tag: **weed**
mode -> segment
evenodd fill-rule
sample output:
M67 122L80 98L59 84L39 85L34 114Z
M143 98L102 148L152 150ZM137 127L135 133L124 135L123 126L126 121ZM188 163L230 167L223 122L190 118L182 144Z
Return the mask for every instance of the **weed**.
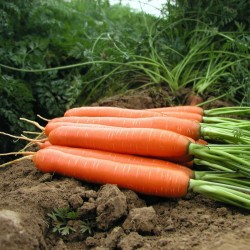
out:
M48 216L52 221L52 227L53 225L52 232L54 233L58 233L58 234L63 236L68 235L73 232L76 232L76 229L70 226L68 222L72 220L79 220L79 216L77 212L70 210L70 208L55 208L52 212L47 214ZM88 220L84 220L81 222L80 231L83 234L89 235L92 234L92 229Z

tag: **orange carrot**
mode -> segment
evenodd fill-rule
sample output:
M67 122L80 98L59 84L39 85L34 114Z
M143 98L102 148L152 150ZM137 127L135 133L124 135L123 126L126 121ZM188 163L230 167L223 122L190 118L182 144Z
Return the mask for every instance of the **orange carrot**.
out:
M193 177L193 172L191 169L187 168L182 165L175 163L154 158L143 157L139 156L125 154L121 154L107 151L98 150L82 148L67 147L63 146L54 145L50 145L46 148L57 150L66 153L80 156L93 158L107 160L118 162L126 164L141 164L145 165L161 167L171 169L180 169L187 173L189 177Z
M122 153L143 155L161 157L176 157L188 155L188 147L191 142L188 138L177 133L165 130L145 128L144 129L138 128L121 128L115 127L111 129L107 128L77 127L66 126L64 127L59 127L51 131L48 137L50 142L55 145L70 146L75 147L90 148L103 150Z
M67 121L63 122L63 119L68 118L73 118L72 121L75 120L76 117L62 117L60 118L55 118L46 125L44 129L44 133L48 136L50 132L54 129L58 127L65 126L82 127L99 127L108 128L112 128L112 126L104 125L100 124L88 123L90 124L86 123L68 122ZM81 117L79 118L83 118L85 117ZM67 119L65 120L69 120L71 119ZM54 122L54 120L56 121L58 122ZM61 119L62 121L59 120Z
M157 117L162 116L175 117L183 119L195 120L201 122L202 122L202 115L194 113L184 112L160 112L145 110L127 109L123 108L111 107L105 107L101 106L101 107L97 106L99 107L85 107L73 108L66 111L64 115L65 117L74 116L98 117L114 117L135 118Z
M113 127L112 129L108 128L82 127L62 126L51 131L48 137L51 144L56 145L76 147L97 149L106 151L147 156L152 156L157 158L161 157L170 159L180 157L187 157L191 155L197 158L205 160L209 167L209 163L220 165L224 163L227 169L231 169L239 171L245 174L250 173L250 163L247 161L237 156L237 152L232 154L224 151L222 147L218 148L218 147L213 148L193 142L185 136L179 134L171 131L157 129L143 128L119 128Z
M71 123L86 124L98 124L117 127L138 128L153 128L167 130L176 132L183 135L187 136L196 140L200 138L200 132L201 128L199 122L193 121L171 117L159 117L137 118L132 118L110 117L60 117L52 119L46 126L45 129L45 135L49 135L50 131L56 127L61 125L54 123L62 122L66 122L65 125L70 125L75 126Z
M171 197L176 198L183 197L187 192L190 178L187 174L179 169L169 169L160 167L129 164L125 164L117 162L86 157L83 157L61 152L53 149L42 149L35 154L32 159L38 169L43 172L57 173L63 175L98 184L104 184L109 183L118 185L118 187L123 188L131 189L137 192L149 195L155 195L165 197Z
M119 117L134 118L153 117L158 116L162 116L160 113L148 111L149 110L142 110L130 109L114 107L109 107L100 106L96 107L84 107L74 108L67 110L64 114L64 116L81 116L108 117Z
M190 106L190 105L188 106L174 106L168 107L154 108L148 109L146 110L157 112L182 112L193 113L201 115L204 115L204 110L200 107L194 106Z
M31 152L20 152L26 156L1 165L1 167L26 159L32 159L37 169L45 173L54 173L97 184L114 184L121 188L130 189L136 192L148 195L153 195L161 197L180 198L186 195L188 191L193 191L204 195L210 198L248 209L250 208L250 203L249 186L240 184L234 178L234 174L229 172L229 178L223 173L217 173L195 172L192 178L183 169L177 168L173 169L170 164L169 168L137 164L122 163L108 160L99 159L70 154L49 148L39 150L37 153ZM236 177L239 175L236 172Z

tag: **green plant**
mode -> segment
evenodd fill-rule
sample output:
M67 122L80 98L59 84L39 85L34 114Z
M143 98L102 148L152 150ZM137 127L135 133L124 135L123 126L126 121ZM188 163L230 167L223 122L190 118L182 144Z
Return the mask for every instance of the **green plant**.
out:
M52 232L61 234L62 235L67 235L71 232L74 232L75 230L75 229L67 225L67 223L69 220L73 220L78 218L78 214L76 212L72 211L71 212L69 208L62 208L58 209L56 207L52 213L48 213L48 216L52 219L52 223L53 227Z
M31 89L24 82L19 79L16 79L10 76L6 75L0 75L0 92L1 96L0 101L0 115L1 119L0 130L3 131L9 131L12 133L22 133L23 130L27 130L34 131L30 125L19 120L20 117L30 118L34 119L35 116L33 110L34 97L33 97ZM1 151L5 152L9 150L14 147L14 149L18 149L18 144L13 144L11 140L1 137L0 136L1 146ZM19 144L23 145L22 143Z
M69 226L68 221L73 220L79 220L79 216L77 212L73 211L69 208L55 208L52 212L47 214L48 216L52 221L52 227L53 225L52 231L53 233L57 233L63 236L64 236L77 231L73 227ZM83 234L89 235L93 232L89 221L84 219L81 223L80 228L80 232Z

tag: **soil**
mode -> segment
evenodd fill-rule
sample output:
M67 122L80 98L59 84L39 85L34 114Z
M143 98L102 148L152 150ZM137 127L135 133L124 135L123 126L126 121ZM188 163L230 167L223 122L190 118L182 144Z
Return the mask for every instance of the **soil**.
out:
M101 186L79 181L74 179L40 172L36 169L31 161L25 160L0 170L0 250L30 250L37 249L60 250L93 249L97 250L116 249L128 250L141 249L209 250L243 250L250 249L250 215L248 211L211 200L194 193L189 193L181 199L171 199L140 195L130 190L123 190L114 185L107 184ZM133 108L149 108L165 106L172 104L184 103L188 101L189 91L184 90L173 98L169 96L167 91L155 89L138 91L137 92L105 99L92 105L102 105ZM67 207L72 215L62 221L57 216L52 219L49 215L57 213L54 209L61 211ZM209 105L214 106L227 106L226 102L217 101ZM78 218L73 217L71 212L77 212ZM69 230L69 234L65 231L57 231L64 228Z

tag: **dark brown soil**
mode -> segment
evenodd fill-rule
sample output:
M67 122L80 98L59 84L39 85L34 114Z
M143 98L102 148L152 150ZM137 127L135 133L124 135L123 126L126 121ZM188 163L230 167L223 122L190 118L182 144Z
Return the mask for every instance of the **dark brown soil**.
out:
M27 160L0 170L0 250L18 250L49 249L54 250L103 249L122 249L126 250L141 249L208 250L245 250L250 249L250 213L244 210L207 199L198 194L190 193L182 199L170 199L139 195L130 190L121 190L114 185L95 185L60 176L42 173L37 170L31 161ZM133 108L150 108L170 105L170 103L184 103L188 95L188 91L181 93L174 98L169 97L167 92L156 90L149 90L106 99L95 105L103 105ZM66 236L54 231L56 222L47 215L60 208L67 208L71 211L77 211L79 216L75 219L71 218L67 219L64 226L71 230ZM223 106L227 103L217 102L212 106Z

